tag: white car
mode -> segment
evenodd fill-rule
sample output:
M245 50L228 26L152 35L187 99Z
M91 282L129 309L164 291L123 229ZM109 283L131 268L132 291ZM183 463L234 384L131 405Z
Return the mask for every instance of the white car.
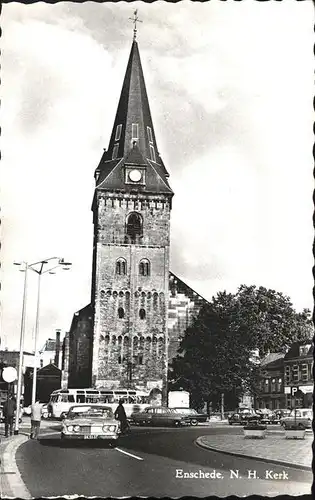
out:
M295 410L293 409L290 414L290 415L281 419L281 425L286 429L290 429L296 425L301 428L312 428L313 413L311 408L298 408Z
M117 440L121 433L120 422L115 420L112 409L110 407L103 405L78 405L72 406L63 421L62 426L61 439L73 439L106 440L112 444Z

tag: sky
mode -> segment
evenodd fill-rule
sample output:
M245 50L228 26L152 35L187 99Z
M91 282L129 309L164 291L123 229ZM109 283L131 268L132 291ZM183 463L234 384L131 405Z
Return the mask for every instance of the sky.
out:
M140 20L137 37L159 151L170 174L170 184L175 193L171 218L171 270L207 300L224 290L234 293L241 284L263 286L288 295L296 309L313 308L312 286L313 142L313 1L258 2L253 0L238 2L189 2L184 0L176 4L159 1L149 4L141 2L32 4L4 3L2 13L2 48L1 123L2 127L1 212L1 348L19 349L24 275L12 262L23 261L30 263L57 256L73 262L71 270L41 275L39 344L55 336L55 330L69 331L73 313L90 302L93 231L91 206L94 188L94 173L103 151L108 145L132 41L133 25L130 18L137 7ZM30 271L28 282L25 349L34 350L37 274Z

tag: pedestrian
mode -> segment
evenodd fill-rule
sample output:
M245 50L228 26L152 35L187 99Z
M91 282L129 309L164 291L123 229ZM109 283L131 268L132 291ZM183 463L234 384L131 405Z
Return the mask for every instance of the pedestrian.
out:
M16 401L12 394L9 394L8 399L4 402L3 409L3 413L5 425L5 437L9 437L9 432L11 437L13 433L14 416L16 409Z
M120 421L121 427L121 432L124 433L128 428L129 430L129 426L127 418L123 404L123 400L121 398L117 407L114 414L115 418Z
M36 401L35 403L31 405L31 433L30 438L33 439L38 439L39 432L40 428L42 412L42 406L39 401Z

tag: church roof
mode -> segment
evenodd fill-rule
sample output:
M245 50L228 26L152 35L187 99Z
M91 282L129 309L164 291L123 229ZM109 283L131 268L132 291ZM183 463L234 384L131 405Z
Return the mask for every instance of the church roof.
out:
M143 73L137 41L133 40L124 80L108 148L104 153L97 169L96 189L111 189L136 190L147 192L156 192L173 194L168 182L169 175L159 154L154 130ZM145 184L129 185L125 183L124 166L142 166L145 171Z

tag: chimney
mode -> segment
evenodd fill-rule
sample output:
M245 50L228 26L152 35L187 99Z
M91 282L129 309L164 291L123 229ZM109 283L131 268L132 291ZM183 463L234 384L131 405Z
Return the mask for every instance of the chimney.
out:
M55 355L54 364L59 368L60 350L60 330L56 330L56 338Z
M69 332L66 332L63 342L63 364L62 369L61 388L63 389L67 389L68 387L69 366L69 353L70 355L69 348Z

